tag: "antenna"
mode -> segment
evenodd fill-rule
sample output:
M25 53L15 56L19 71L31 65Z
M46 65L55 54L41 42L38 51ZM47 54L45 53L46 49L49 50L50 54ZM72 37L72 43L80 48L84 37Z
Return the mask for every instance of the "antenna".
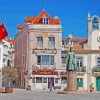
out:
M45 9L45 0L43 0L43 12Z

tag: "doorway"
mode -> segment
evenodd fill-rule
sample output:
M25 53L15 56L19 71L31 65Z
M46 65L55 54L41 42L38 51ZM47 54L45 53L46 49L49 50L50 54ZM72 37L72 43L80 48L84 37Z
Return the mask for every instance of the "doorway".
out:
M97 77L96 80L96 87L97 91L100 91L100 77Z
M48 80L48 88L50 88L50 84L52 83L53 88L54 86L54 77L49 77Z
M77 87L78 89L83 87L83 78L77 78Z

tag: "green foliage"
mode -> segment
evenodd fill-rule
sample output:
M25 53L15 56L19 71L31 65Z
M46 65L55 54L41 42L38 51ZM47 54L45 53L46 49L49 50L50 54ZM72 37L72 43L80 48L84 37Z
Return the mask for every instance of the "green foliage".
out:
M16 68L8 66L9 67L4 67L2 71L3 76L9 79L9 81L14 81L17 77L17 72Z
M82 72L86 72L86 66L83 66L82 68Z
M100 72L100 67L93 67L92 72Z
M83 66L79 68L76 68L76 72L86 72L86 66Z

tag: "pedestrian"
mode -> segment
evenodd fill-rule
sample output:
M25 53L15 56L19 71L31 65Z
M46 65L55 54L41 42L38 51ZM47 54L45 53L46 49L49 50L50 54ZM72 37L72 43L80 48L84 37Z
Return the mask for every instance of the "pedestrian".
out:
M50 92L52 91L52 87L53 89L52 83L50 83Z

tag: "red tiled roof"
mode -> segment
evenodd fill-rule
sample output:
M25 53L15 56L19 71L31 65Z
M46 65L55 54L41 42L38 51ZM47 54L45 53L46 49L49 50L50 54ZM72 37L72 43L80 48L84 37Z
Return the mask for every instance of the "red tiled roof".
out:
M73 48L74 50L83 49L81 45L77 44L72 46L74 47Z
M84 38L77 37L75 38L75 37L70 39L73 41L80 41L81 42L86 40L88 39ZM70 38L64 38L61 40L66 41L70 40L68 39Z
M48 17L49 19L49 24L60 24L60 22L58 18L56 19L50 18L46 12L44 11L43 11L38 15L40 16L34 17L27 17L25 18L25 22L30 22L32 24L41 24L41 21L43 17Z
M15 44L15 41L10 39L7 39L7 43L8 42L12 44Z
M31 22L36 18L32 17L26 17L25 20L25 22Z
M17 29L23 30L21 29L25 28L25 25L19 25L18 24Z
M82 45L78 44L74 45L73 46L73 50L80 50L85 48L82 48ZM62 46L62 48L69 49L68 45L66 46Z

